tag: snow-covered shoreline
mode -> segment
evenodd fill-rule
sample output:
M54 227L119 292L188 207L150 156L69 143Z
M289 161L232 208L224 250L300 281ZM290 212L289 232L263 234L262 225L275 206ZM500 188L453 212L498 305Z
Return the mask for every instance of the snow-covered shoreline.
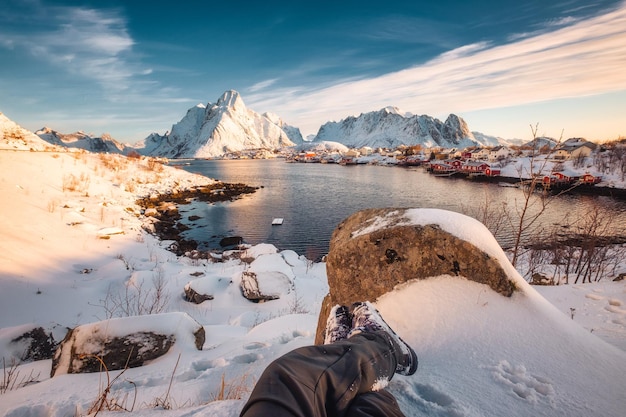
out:
M111 395L130 408L129 396L137 395L132 415L195 416L237 416L256 378L270 361L291 349L312 343L321 301L328 290L324 263L314 263L291 251L279 251L270 244L255 245L239 256L212 261L178 256L166 249L173 241L161 240L143 230L149 220L137 204L137 197L214 184L214 180L158 164L149 159L75 152L19 152L0 150L2 204L0 208L0 356L8 359L19 354L20 345L10 343L19 334L38 325L62 335L64 328L103 320L113 309L106 298L139 288L149 292L157 279L166 278L165 289L170 296L164 312L184 312L203 325L207 336L202 352L175 345L168 354L142 367L129 369L111 389ZM441 277L405 286L387 295L377 303L385 317L420 355L420 368L413 378L396 377L389 386L408 416L436 415L481 416L501 415L512 410L519 416L619 416L625 405L620 389L626 381L626 285L624 281L530 289L508 299L484 289L481 285L450 277ZM51 360L22 363L17 369L21 378L33 377L33 383L0 394L0 415L13 417L29 415L48 416L85 415L101 391L102 374L61 375L49 378ZM280 271L291 283L280 287L281 299L255 304L243 298L239 287L242 271ZM215 298L196 305L183 300L183 289L188 283L212 293ZM228 387L241 389L239 394L217 402L223 377ZM164 398L171 381L167 410L156 400ZM111 410L98 415L119 415Z

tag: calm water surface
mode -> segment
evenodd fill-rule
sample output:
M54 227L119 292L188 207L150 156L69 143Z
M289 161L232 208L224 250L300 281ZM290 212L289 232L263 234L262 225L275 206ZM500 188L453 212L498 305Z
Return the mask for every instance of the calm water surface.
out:
M220 239L226 236L242 236L246 243L271 243L280 249L291 249L312 259L327 253L330 237L337 224L354 212L367 208L397 207L440 208L468 214L469 207L483 205L485 201L498 206L507 201L509 207L524 199L520 189L489 183L474 182L462 179L434 177L420 168L411 169L370 165L342 166L334 164L317 164L287 163L283 160L226 160L222 161L192 160L172 162L186 170L230 183L238 182L261 187L257 192L233 202L210 204L197 202L179 207L184 220L193 215L200 216L199 220L184 222L193 227L184 235L199 242L202 249L218 248ZM579 216L597 201L620 212L620 224L626 225L626 204L617 203L608 197L569 195L559 197L550 203L548 211L541 217L546 229L553 224L563 224L566 217ZM505 230L496 237L502 246L510 245L512 233ZM278 217L285 218L282 226L271 226L272 219Z

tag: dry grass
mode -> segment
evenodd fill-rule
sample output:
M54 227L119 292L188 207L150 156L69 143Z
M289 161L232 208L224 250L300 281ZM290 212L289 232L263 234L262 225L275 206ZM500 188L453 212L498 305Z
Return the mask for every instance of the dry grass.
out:
M224 372L221 377L221 381L218 389L216 393L211 394L211 402L215 401L232 400L238 400L244 398L244 396L251 392L251 385L248 380L250 379L247 373L233 379L227 381Z
M65 175L63 178L62 190L65 192L66 191L83 193L87 193L90 185L91 179L89 175L85 173L80 173L82 174L78 177L72 174Z

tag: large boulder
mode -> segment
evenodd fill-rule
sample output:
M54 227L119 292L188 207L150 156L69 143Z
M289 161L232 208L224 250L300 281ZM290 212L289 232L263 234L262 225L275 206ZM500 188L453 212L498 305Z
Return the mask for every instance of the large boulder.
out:
M329 293L322 303L315 342L321 344L326 320L331 307L336 304L350 305L354 302L368 300L373 302L382 295L392 290L398 285L411 280L447 275L457 276L487 285L504 296L511 296L516 286L503 267L502 257L493 256L497 251L502 252L489 231L476 220L459 214L442 210L424 209L402 209L387 208L363 210L354 214L338 225L331 238L329 252L326 262ZM486 245L493 249L494 243L497 249L487 251L481 247L477 247L471 236L488 236ZM464 232L458 234L449 224ZM447 231L439 223L446 224Z
M55 353L52 365L51 376L69 373L84 373L117 370L141 366L167 353L176 342L180 347L201 350L205 340L204 328L186 313L168 313L154 315L117 318L79 326L69 332Z
M8 364L36 361L41 360L52 359L55 351L60 342L70 329L57 324L53 324L45 328L34 324L26 324L18 326L0 329L0 357L6 360Z

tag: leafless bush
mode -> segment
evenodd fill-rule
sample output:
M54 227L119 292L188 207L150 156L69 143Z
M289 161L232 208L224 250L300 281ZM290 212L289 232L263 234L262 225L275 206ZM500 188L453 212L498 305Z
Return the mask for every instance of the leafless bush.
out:
M536 273L544 273L548 270L554 283L567 283L571 280L582 283L597 281L603 277L615 274L626 254L626 246L622 243L626 238L624 230L616 230L616 211L606 207L606 203L602 204L598 203L588 210L586 214L561 230L556 230L551 235L542 237L542 244L533 244L524 259L528 269L526 276L531 277Z
M121 317L125 317L156 314L163 312L170 300L170 295L167 291L164 273L161 268L157 268L150 288L143 279L139 282L132 282L124 286L123 291L115 292L110 285L104 299L100 300L99 306L105 310L106 318Z
M39 373L35 374L31 371L28 375L21 375L19 368L19 363L13 358L7 367L6 358L2 357L3 369L2 381L0 383L0 395L10 391L18 389L34 383L39 382Z
M307 307L305 303L303 302L302 297L298 296L296 292L294 298L290 301L288 307L290 315L291 314L306 314L310 313L310 311Z
M500 206L495 206L486 192L483 199L479 204L465 205L462 206L462 212L467 215L476 219L485 225L490 232L496 237L503 229L505 227L507 218L506 213L508 209L506 202L502 202Z

